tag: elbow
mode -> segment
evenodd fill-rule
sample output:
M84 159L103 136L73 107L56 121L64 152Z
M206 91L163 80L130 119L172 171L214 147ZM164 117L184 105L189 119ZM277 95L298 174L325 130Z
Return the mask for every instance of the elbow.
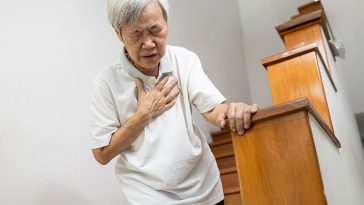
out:
M107 165L110 161L105 159L97 158L95 158L98 163L102 165Z
M92 150L93 155L95 159L99 164L103 165L107 165L110 161L110 160L103 152L102 148L98 148L100 149L96 149Z

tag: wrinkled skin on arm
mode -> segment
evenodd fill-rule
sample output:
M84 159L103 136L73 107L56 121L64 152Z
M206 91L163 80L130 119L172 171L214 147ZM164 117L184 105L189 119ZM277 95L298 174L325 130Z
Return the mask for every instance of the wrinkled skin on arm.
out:
M225 128L228 125L231 131L240 134L238 135L243 135L246 129L250 129L251 120L251 116L257 112L259 108L257 104L250 105L243 103L231 103L227 104L223 103L217 106L213 109L209 111L202 114L206 120L212 124L221 128Z

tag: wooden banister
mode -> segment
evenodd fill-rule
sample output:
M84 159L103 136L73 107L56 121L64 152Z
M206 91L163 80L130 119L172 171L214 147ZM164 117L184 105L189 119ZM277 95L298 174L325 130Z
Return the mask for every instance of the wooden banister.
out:
M320 115L314 108L313 106L308 99L309 98L302 98L297 100L286 103L268 107L260 109L259 112L252 116L252 128L256 124L260 122L285 115L287 115L298 112L303 111L309 112L317 121L330 139L335 145L337 148L341 148L341 145L338 139L332 131L328 126Z
M285 44L286 51L277 54L263 59L262 62L268 73L274 106L262 109L252 117L251 128L245 132L243 137L225 130L213 133L212 151L215 155L221 175L225 196L225 205L285 205L308 204L323 205L362 204L364 187L361 179L364 168L361 146L357 146L355 126L352 119L351 111L348 107L344 90L330 52L328 42L333 36L320 1L315 1L298 8L299 14L292 17L290 21L276 27ZM335 134L340 134L341 140L345 147L341 150L341 143Z
M297 48L263 59L262 62L268 73L269 80L272 94L273 102L275 105L295 100L301 98L307 97L333 132L334 130L332 123L331 116L326 97L325 89L322 80L322 75L327 75L335 91L336 89L335 84L331 77L331 75L324 63L322 64L324 68L319 67L323 57L318 47L317 43L312 43L307 45Z
M315 149L319 149L315 144L311 126L315 126L310 120L310 116L317 121L335 147L341 147L340 142L317 113L307 99L302 99L295 101L263 109L253 116L252 123L253 127L245 133L243 137L233 133L232 136L239 178L242 201L244 205L266 204L272 205L293 204L327 204L323 187L323 181L321 177L319 162L316 153Z
M264 58L261 62L263 66L266 68L270 66L298 56L301 55L314 51L316 53L320 60L324 62L324 58L323 55L318 48L318 44L315 42L291 50L285 51L269 57ZM335 91L337 92L337 88L334 82L328 67L324 63L323 65L325 70Z
M327 134L324 136L318 136L328 138L331 142L331 146L341 148L341 143L310 103L307 98L304 98L290 102L261 109L252 118L251 128L242 136L237 135L228 131L221 131L213 134L213 138L218 140L220 137L227 141L232 138L232 144L214 144L211 148L216 157L221 176L225 197L225 205L249 205L264 204L268 205L297 204L327 204L323 187L323 181L321 177L319 163L316 155L314 137L311 131L311 126L318 126ZM220 149L229 154L219 155L216 149L227 145L232 146L233 153L227 149ZM317 125L311 123L312 119L316 121ZM311 121L309 116L312 116Z

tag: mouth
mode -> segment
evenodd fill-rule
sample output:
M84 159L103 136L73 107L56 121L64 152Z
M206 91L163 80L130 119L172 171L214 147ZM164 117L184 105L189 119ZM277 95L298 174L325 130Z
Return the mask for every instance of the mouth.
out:
M152 61L156 59L157 55L157 53L154 54L142 55L142 58L146 59L148 61Z

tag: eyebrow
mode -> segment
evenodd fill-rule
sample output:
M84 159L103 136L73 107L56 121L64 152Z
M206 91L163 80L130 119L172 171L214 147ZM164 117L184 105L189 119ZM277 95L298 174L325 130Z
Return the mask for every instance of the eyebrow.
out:
M155 28L160 27L160 25L159 24L155 24L153 25L148 29L152 29Z
M156 28L160 28L161 26L161 25L156 23L156 24L151 25L153 26L147 27L147 30L152 30ZM136 28L130 32L132 33L130 34L135 34L140 33L145 29Z

